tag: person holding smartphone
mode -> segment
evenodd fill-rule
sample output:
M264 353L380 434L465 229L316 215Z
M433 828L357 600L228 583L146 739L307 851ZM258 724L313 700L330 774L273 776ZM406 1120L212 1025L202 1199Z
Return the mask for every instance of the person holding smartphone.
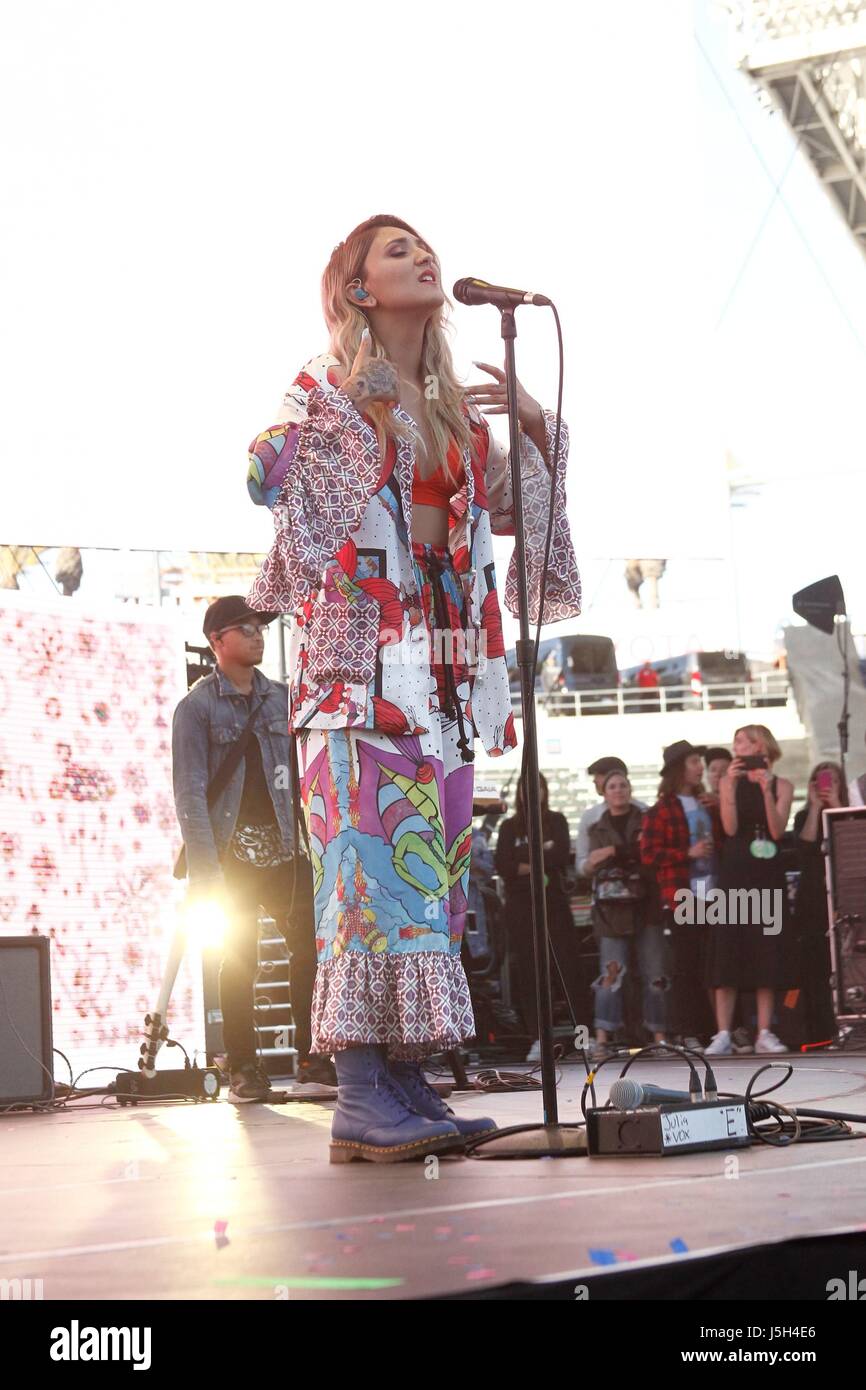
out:
M787 1050L771 1030L775 990L779 984L781 935L789 925L786 881L778 846L785 832L793 797L792 782L774 775L771 766L782 757L779 745L765 725L749 725L736 730L733 746L734 757L720 783L720 815L724 837L720 859L718 887L723 891L724 920L708 925L707 984L714 990L717 1031L707 1049L708 1056L732 1053L731 1029L738 990L756 990L758 1026L755 1052L776 1053ZM780 920L764 921L763 912L768 900ZM754 895L747 900L743 894L758 889L757 908Z

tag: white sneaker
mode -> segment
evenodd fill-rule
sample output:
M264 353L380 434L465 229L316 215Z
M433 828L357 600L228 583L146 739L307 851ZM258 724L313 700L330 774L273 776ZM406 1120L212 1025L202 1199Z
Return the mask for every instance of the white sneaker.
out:
M714 1035L710 1043L704 1051L704 1055L708 1056L727 1055L732 1054L733 1050L730 1032L727 1030L722 1030Z
M758 1034L755 1044L755 1053L785 1053L789 1050L773 1033L768 1030L761 1030Z
M540 1062L541 1058L540 1041L536 1039L532 1044L526 1057L526 1062L533 1063Z

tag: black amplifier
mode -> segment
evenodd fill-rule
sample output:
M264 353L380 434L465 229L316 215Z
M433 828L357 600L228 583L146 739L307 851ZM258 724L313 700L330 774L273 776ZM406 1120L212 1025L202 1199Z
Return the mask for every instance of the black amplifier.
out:
M698 1103L680 1102L632 1109L592 1108L587 1110L587 1142L589 1157L615 1156L628 1157L647 1156L664 1157L679 1153L730 1149L747 1147L752 1143L747 1124L746 1104L741 1101L711 1101Z
M827 852L826 866L834 1004L839 1019L862 1019L866 1014L866 807L826 808L823 812L823 830Z

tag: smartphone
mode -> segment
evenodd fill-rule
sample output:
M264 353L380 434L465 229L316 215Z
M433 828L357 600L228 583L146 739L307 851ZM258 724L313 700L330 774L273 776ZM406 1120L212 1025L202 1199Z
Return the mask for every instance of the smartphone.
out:
M824 792L832 792L833 786L833 774L831 770L827 769L823 769L817 774L816 781L816 787L819 793Z
M744 769L749 770L768 769L768 759L763 755L745 755L740 760L741 764Z

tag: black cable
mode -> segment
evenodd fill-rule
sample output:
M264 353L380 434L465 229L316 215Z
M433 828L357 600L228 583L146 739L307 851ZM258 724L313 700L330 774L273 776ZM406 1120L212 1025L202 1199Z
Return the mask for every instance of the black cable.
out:
M638 1058L661 1051L671 1053L685 1061L689 1067L689 1096L701 1098L704 1090L713 1094L716 1093L715 1078L710 1065L704 1056L688 1048L664 1042L657 1042L637 1050L630 1050L629 1059L620 1073L620 1078L624 1077ZM696 1055L705 1065L705 1087L702 1088L697 1070L692 1059Z
M62 1057L66 1063L69 1071L70 1081L70 1087L74 1090L74 1078L71 1064L68 1058L60 1049L53 1047L53 1052Z
M180 1048L184 1055L185 1061L185 1069L191 1069L191 1064L189 1055L185 1047L180 1041L169 1038L165 1038L164 1043L164 1047L176 1047Z
M797 1106L797 1113L805 1117L828 1118L838 1121L866 1124L866 1115L859 1115L847 1112L818 1110Z
M772 1147L783 1147L797 1141L801 1135L801 1127L795 1113L775 1102L763 1102L771 1112L776 1112L775 1117L778 1121L780 1111L793 1120L795 1127L793 1135L781 1122L779 1128L773 1135L758 1129L752 1114L752 1104L753 1088L757 1078L767 1070L773 1069L777 1066L785 1066L787 1074L782 1081L789 1080L794 1068L789 1064L780 1064L768 1063L761 1067L750 1077L745 1093L747 1127L751 1136ZM775 1085L771 1090L779 1089ZM769 1094L763 1091L762 1095Z
M108 1070L116 1072L127 1072L137 1076L138 1072L135 1069L120 1065L113 1066L109 1065L101 1065L88 1068L80 1072L73 1083L73 1089L78 1090L78 1082L82 1076L86 1075L99 1070Z
M639 1057L658 1050L672 1052L685 1060L690 1067L690 1095L700 1098L701 1094L700 1080L691 1057L696 1056L703 1060L705 1065L705 1086L708 1091L715 1088L715 1079L705 1057L688 1049L665 1043L655 1043L644 1048L636 1049L617 1049L597 1063L590 1066L584 1049L580 1049L586 1071L586 1080L581 1095L581 1112L586 1120L586 1103L587 1093L591 1096L593 1108L598 1108L594 1082L600 1068L610 1062L623 1061L627 1064L620 1071L620 1079L624 1076L634 1061Z
M541 1083L534 1078L531 1072L511 1072L494 1068L484 1068L473 1074L472 1078L478 1091L485 1093L493 1093L505 1091L537 1091L541 1089ZM531 1128L538 1128L534 1124Z

